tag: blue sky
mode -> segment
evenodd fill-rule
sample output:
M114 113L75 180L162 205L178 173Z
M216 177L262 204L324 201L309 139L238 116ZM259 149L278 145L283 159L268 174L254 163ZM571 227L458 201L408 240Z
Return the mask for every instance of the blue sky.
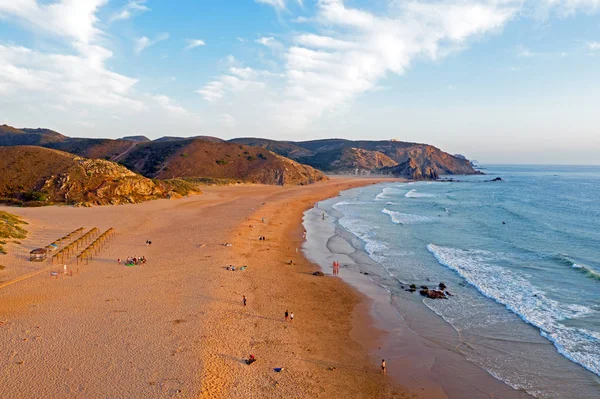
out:
M149 137L211 135L225 138L251 136L296 140L335 137L355 139L396 139L430 143L452 153L461 153L485 163L537 163L600 164L600 0L201 0L160 1L156 0L0 0L0 122L19 127L48 127L68 135L86 137L118 137L141 134Z

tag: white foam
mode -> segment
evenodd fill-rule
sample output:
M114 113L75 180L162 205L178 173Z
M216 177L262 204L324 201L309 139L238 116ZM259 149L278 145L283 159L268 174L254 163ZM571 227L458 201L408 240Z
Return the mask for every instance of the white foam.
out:
M505 306L528 323L538 327L541 331L541 335L553 342L558 351L566 357L600 376L600 341L584 329L565 326L561 321L580 317L594 313L594 309L581 305L572 305L559 302L547 297L544 292L531 284L526 278L515 272L494 264L493 261L498 259L496 254L487 251L475 250L463 250L430 244L426 247L435 257L439 263L455 271L484 295Z
M589 277L598 280L600 280L600 274L589 267L575 263L574 264L573 262L572 267L584 273Z
M386 196L384 192L377 194L375 198L377 200L387 199L390 198Z
M436 221L435 219L429 217L418 215L403 213L389 210L385 207L381 212L390 216L391 219L394 224L400 224L405 225L423 223L432 223Z
M413 189L406 193L405 196L407 198L429 198L436 197L436 195L428 193L423 193L419 192L415 189Z

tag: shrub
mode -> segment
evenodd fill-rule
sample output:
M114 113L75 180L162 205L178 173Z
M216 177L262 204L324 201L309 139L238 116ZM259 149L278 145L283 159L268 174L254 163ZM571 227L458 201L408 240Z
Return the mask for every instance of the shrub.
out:
M220 160L216 160L216 163L219 165L225 165L229 163L227 161L223 159L218 159Z
M261 153L259 153L258 156L260 158L264 160L268 159L266 157L266 156Z
M250 156L247 157L247 160L250 161L254 161L255 159L255 157L254 157L250 155Z
M24 192L22 195L23 200L28 201L46 201L48 197L46 193L35 191L30 191L28 192Z

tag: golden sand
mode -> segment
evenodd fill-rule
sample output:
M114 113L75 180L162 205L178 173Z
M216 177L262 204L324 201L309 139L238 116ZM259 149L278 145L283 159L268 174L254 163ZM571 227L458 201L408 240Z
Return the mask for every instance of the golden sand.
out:
M47 398L155 398L171 397L196 398L334 398L409 397L379 372L379 359L373 359L357 339L357 334L376 342L380 335L369 326L368 310L363 297L337 278L312 276L317 267L296 252L302 241L301 213L315 202L335 195L341 190L374 182L366 179L333 179L328 182L302 187L241 186L208 188L203 195L174 201L162 200L133 205L86 208L59 207L33 208L3 208L28 220L30 235L21 245L9 244L9 255L0 258L6 269L0 272L0 281L7 282L29 273L33 276L0 289L0 397ZM48 273L64 266L28 262L28 251L45 245L81 226L103 230L114 227L118 233L92 263L76 265L74 257L65 263L74 274L53 279ZM128 268L116 262L129 256L146 256L148 263ZM294 311L294 322L284 322L284 310ZM258 360L250 366L243 362L251 352ZM242 305L242 295L248 297L247 307ZM225 270L231 263L238 271ZM49 270L32 275L45 267Z

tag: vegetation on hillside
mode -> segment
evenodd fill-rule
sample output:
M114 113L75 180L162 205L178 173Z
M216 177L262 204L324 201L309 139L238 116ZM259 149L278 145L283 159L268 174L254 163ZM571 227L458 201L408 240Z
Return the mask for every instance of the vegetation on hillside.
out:
M2 246L7 244L7 240L14 239L22 239L26 237L27 231L19 225L26 225L27 223L18 217L12 214L0 210L0 254L7 254L6 249Z

